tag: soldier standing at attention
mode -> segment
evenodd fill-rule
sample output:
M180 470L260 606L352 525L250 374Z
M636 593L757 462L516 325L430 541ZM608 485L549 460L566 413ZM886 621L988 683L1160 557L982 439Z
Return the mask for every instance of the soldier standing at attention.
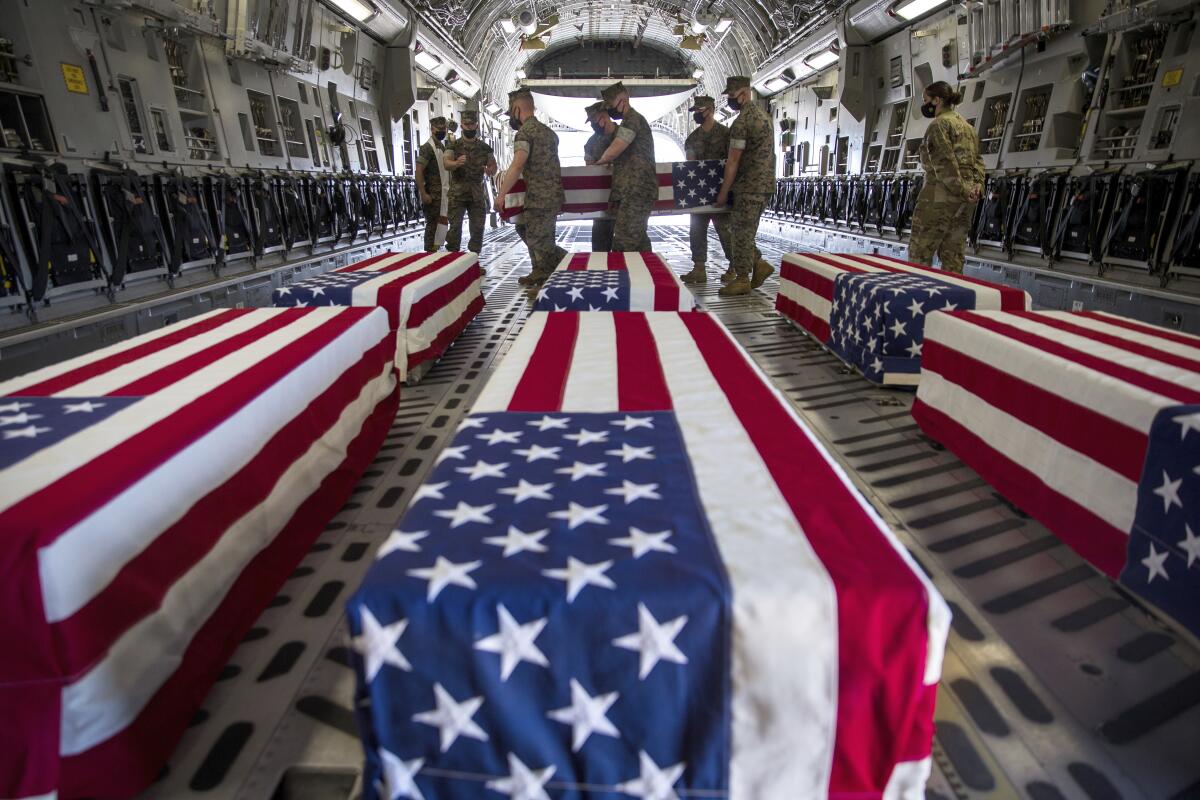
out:
M721 160L727 158L730 137L729 128L715 121L715 103L712 97L700 96L695 98L694 103L690 110L699 127L688 136L685 142L686 160ZM727 214L708 214L692 213L690 217L690 245L694 266L692 271L680 279L686 284L703 284L707 282L706 266L708 247L708 229L710 221L716 229L726 259L730 260L731 254ZM723 278L732 280L732 265Z
M643 252L652 250L647 230L648 220L658 196L658 188L652 130L644 117L630 106L628 93L622 83L618 82L603 90L602 95L610 118L620 122L612 142L597 161L597 165L613 165L609 212L614 218L612 249L619 252L637 251Z
M518 179L523 177L526 185L523 208L525 239L532 264L531 274L518 280L522 285L537 286L546 280L567 252L555 243L555 231L557 216L564 201L557 136L551 129L536 119L533 98L530 90L522 88L509 94L510 127L517 131L512 164L506 171L493 206L498 213L503 210L506 196Z
M462 113L462 137L446 149L443 161L450 174L448 209L449 229L447 239L447 250L454 252L460 250L463 216L469 211L470 237L468 247L470 251L477 254L481 252L486 210L486 194L483 177L495 175L496 165L492 147L478 139L478 111L468 110Z
M415 167L416 184L420 195L425 221L424 248L426 252L432 252L438 249L440 245L436 240L439 221L447 212L444 194L445 184L443 180L444 165L442 159L442 143L446 136L446 119L440 116L430 119L432 137L420 146Z
M925 177L913 216L909 244L909 259L917 263L931 266L934 254L939 256L942 269L962 274L965 258L965 242L983 188L985 173L975 129L953 109L962 99L962 95L945 82L939 80L926 88L923 94L922 115L933 120L928 127L919 151Z
M593 133L584 146L584 163L589 166L595 165L613 140L617 127L608 115L603 104L603 100L586 107L587 117ZM612 248L613 231L614 221L609 218L592 220L591 237L591 248L593 252L609 252Z
M730 143L723 182L716 200L716 206L725 206L731 189L734 195L730 226L732 280L718 291L721 296L745 295L761 285L774 270L763 258L755 242L760 219L776 187L773 130L770 120L754 101L749 78L744 76L728 77L724 93L730 108L740 113L730 129Z

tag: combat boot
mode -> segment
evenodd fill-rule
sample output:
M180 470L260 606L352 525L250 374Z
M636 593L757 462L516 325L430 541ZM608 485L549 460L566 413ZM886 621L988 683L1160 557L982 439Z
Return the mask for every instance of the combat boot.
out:
M533 285L539 282L539 280L535 274L530 274L519 277L517 281L520 286L528 286Z
M691 272L681 276L681 281L685 284L690 285L707 284L707 274L705 265L701 263L696 263Z
M726 284L735 279L737 275L733 268L730 267L721 275L719 279L722 284Z
M750 294L752 290L750 279L744 275L737 275L734 279L719 290L718 294L723 297L738 296Z
M758 259L755 264L749 286L753 289L759 288L774 271L774 269L769 263L762 259Z

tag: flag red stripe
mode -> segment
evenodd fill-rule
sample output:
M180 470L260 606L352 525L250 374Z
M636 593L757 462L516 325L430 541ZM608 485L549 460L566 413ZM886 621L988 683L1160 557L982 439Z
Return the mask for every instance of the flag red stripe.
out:
M654 311L678 311L680 307L680 293L678 280L668 265L656 253L641 253L643 260L650 275L654 290Z
M841 263L822 255L814 253L804 253L804 257L817 261L840 271L858 274L868 272L868 270L860 269L856 267ZM832 290L829 296L832 300Z
M571 255L570 260L566 268L567 270L578 271L588 269L588 264L591 253L586 252L576 253Z
M458 319L442 330L428 347L422 350L408 353L407 367L410 371L415 367L427 361L440 357L454 340L484 307L486 302L481 294L474 298Z
M951 273L925 265L917 264L891 256L880 255L876 257L885 259L925 273L929 273L931 277L944 279L951 276L956 280L996 290L1000 293L1001 305L999 310L1010 311L1021 311L1027 309L1027 294L1021 289L1005 286L981 279L967 276L959 273ZM904 271L882 265L858 254L843 254L843 257L850 258L856 261L892 271Z
M394 264L374 270L369 270L363 267L357 265L352 269L347 267L344 271L352 272L369 271L375 273L384 274L401 270L420 260L434 254L421 252L409 255Z
M922 371L938 374L991 405L1134 482L1139 481L1147 446L1147 433L1128 426L993 366L975 359L939 341L926 339L922 354Z
M1100 343L1192 372L1200 372L1200 360L1195 360L1163 350L1154 346L1127 340L1089 327L1076 325L1068 319L1030 311L1014 312L1014 316L1028 319L1047 326L1083 337Z
M561 407L579 327L579 314L575 312L547 313L544 328L510 400L508 411L558 411Z
M408 329L420 327L431 317L440 310L453 302L465 293L472 290L479 280L478 268L473 265L452 280L438 287L412 305L407 324ZM475 289L477 295L480 289Z
M608 252L606 260L606 269L610 271L627 270L627 266L624 253L620 252Z
M395 337L388 334L334 380L326 390L307 405L303 412L284 424L245 466L185 511L183 516L122 567L107 587L78 612L55 625L66 674L76 675L100 659L119 636L159 606L168 589L200 560L219 541L231 525L262 502L285 472L334 424L346 408L394 359Z
M160 368L106 394L113 397L142 397L164 389L177 382L291 324L307 314L312 309L304 308L284 309L266 318L259 324L248 330L215 343L199 351L169 363Z
M175 672L130 725L100 745L75 756L62 758L61 797L95 796L98 787L104 787L104 796L131 797L151 784L168 758L236 647L325 526L347 500L363 471L372 462L395 416L399 398L398 389L378 404L351 444L341 465L328 476L317 491L300 507L271 543L247 566L215 612L193 638Z
M954 312L956 317L985 329L1036 348L1050 354L1076 363L1089 369L1149 391L1157 393L1185 404L1200 404L1200 392L1184 388L1179 385L1080 351L1063 344L974 312Z
M782 294L777 294L776 308L781 314L797 323L823 344L830 339L830 330L828 322L819 318L809 309L793 301Z
M829 794L878 791L887 784L894 764L911 758L919 743L922 757L930 752L933 725L925 712L926 695L924 681L928 607L924 587L888 541L848 487L748 362L740 349L708 314L680 314L703 356L835 586L837 596L839 665L837 723ZM918 732L910 736L880 735L882 720L890 731Z
M925 404L918 396L912 408L912 416L923 432L952 452L1002 495L1018 503L1022 510L1042 523L1082 557L1113 579L1117 578L1124 564L1128 533L1113 526L1071 497L1059 493L1048 486L1035 474L990 446L987 442L963 425L942 412Z
M248 313L252 313L252 309L230 309L216 314L204 321L193 324L140 345L128 348L118 353L89 362L67 372L15 392L13 396L48 396L58 393L131 362L161 351L232 321Z
M1186 336L1163 328L1141 323L1127 318L1110 316L1095 312L1085 311L1079 312L1079 316L1097 320L1106 324L1161 338L1174 343L1200 349L1200 341L1193 337Z
M0 529L39 532L41 546L45 546L179 451L206 433L340 336L374 310L370 308L350 308L333 317L277 351L161 420L97 456L84 465L23 499L0 514ZM71 497L71 503L61 503L61 497Z
M393 251L386 251L363 260L350 264L334 271L341 272L347 272L366 271L372 266L385 260L401 254ZM405 256L398 264L410 263L414 260L423 257L427 253L413 253Z
M789 281L809 290L821 297L832 302L834 290L834 281L813 270L785 261L781 265L781 280Z
M392 280L379 287L377 291L375 305L384 308L388 315L390 327L394 330L399 329L402 293L407 286L439 270L460 258L461 253L446 253L430 264Z
M627 412L669 410L674 407L663 370L657 345L645 315L641 313L613 312L616 340L618 410Z

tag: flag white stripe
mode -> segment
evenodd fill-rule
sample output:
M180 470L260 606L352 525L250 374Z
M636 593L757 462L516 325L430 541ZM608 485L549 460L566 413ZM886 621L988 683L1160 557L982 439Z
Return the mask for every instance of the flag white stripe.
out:
M594 252L589 255L587 269L590 270L600 270L607 271L608 267L608 252ZM566 264L570 263L571 254L566 257Z
M650 311L655 309L655 286L642 254L635 252L622 253L625 262L630 288L629 308Z
M475 270L478 274L477 257L472 253L470 258L460 258L410 283L401 293L401 304L399 312L399 328L407 328L413 306L432 292L452 282L469 270Z
M647 316L658 346L660 359L707 518L729 577L733 599L732 710L731 800L771 797L823 797L827 794L835 735L838 684L837 601L831 578L809 544L774 481L678 315L654 314ZM731 480L730 464L738 464L736 480Z
M403 381L407 376L407 356L429 348L445 329L457 321L477 297L481 296L482 277L478 279L449 303L441 307L418 327L403 327L398 330L398 340L397 362Z
M1163 336L1157 336L1110 323L1104 320L1084 316L1065 311L1049 311L1038 313L1082 327L1115 337L1128 342L1155 348L1167 353L1200 362L1200 338L1196 339L1196 344L1191 346L1173 341ZM1177 332L1172 331L1173 334L1184 335Z
M901 269L909 273L942 281L974 292L976 297L976 309L1000 309L1002 295L999 287L990 286L965 280L950 272L944 271L930 272L929 268L923 268L885 257L871 254L861 254L861 257L879 265ZM1026 308L1029 304L1029 299L1026 293Z
M170 325L165 325L157 330L138 335L116 344L106 347L102 351L85 354L11 379L0 384L0 396L10 395L23 389L62 375L94 361L99 357L109 357L156 340L160 338L186 329L216 315L226 313L228 309L211 311Z
M814 316L828 323L832 308L831 302L798 283L789 280L781 279L779 283L779 294L812 312Z
M1132 527L1136 502L1137 484L1096 461L990 404L986 400L951 382L938 373L925 370L922 375L920 398L922 403L956 420L968 420L971 431L995 450L1031 472L1051 489L1083 505L1113 526L1127 533Z
M579 328L563 395L563 407L572 411L589 412L600 412L611 411L618 407L617 385L618 375L615 326L612 314L579 314Z
M43 449L0 472L0 512L6 510L22 499L78 469L112 447L114 443L122 442L169 416L218 386L255 367L261 361L271 357L288 344L322 325L345 310L340 308L315 309L289 324L181 379L164 391L157 392L114 414L102 422ZM262 318L270 314L288 312L276 309L262 309L247 317ZM381 309L379 324L387 325ZM78 396L73 391L59 396Z
M180 499L197 500L220 486L261 451L273 435L295 418L381 339L390 334L380 313L363 318L307 361L286 375L204 435L175 454L115 498L37 552L46 618L51 623L66 619L98 595L124 565L190 511L190 506L181 504ZM126 439L101 423L68 440L73 442L90 432L97 454ZM286 340L294 338L289 327L281 332ZM216 374L209 377L220 380L227 376Z
M272 542L300 505L317 490L324 479L345 459L347 448L360 431L365 418L393 389L391 366L364 386L359 396L345 408L336 422L284 473L264 501L228 528L217 544L168 590L159 609L126 631L94 667L62 691L62 722L60 752L65 756L78 754L98 745L130 724L178 667L193 636L212 615L249 562ZM310 370L319 371L315 363Z
M471 410L475 413L505 411L510 404L516 389L544 329L548 315L543 313L534 313L529 316L521 332L486 384Z

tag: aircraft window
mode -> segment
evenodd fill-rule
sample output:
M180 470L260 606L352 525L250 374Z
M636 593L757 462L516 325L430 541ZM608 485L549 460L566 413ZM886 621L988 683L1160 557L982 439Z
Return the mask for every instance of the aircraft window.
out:
M300 122L301 114L298 103L293 100L285 98L278 98L280 117L280 122L283 132L283 137L289 156L297 158L307 158L308 154L303 139L303 135Z
M43 98L39 96L21 94L10 92L0 92L0 132L3 147L9 149L27 149L39 151L53 151L55 147L53 135Z
M158 149L164 151L173 151L170 139L166 121L165 113L162 109L152 108L150 112L152 120L156 142Z
M130 78L118 77L118 88L135 152L141 154L146 154L152 152L147 139L140 98L135 81Z

